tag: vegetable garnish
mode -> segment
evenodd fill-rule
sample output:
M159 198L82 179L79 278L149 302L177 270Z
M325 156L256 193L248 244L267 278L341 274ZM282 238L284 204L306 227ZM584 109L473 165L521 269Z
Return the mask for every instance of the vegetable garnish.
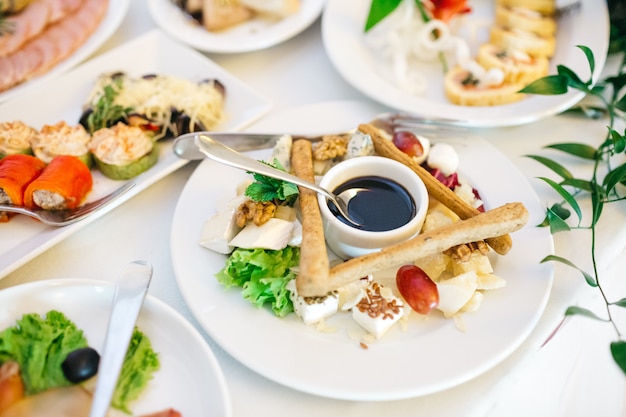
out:
M467 4L467 0L432 0L432 9L428 9L433 18L439 19L444 22L448 22L456 15L470 12L471 8ZM395 10L403 0L372 0L365 26L365 32L367 32ZM414 0L421 14L424 21L427 22L430 18L426 11L425 5L419 0Z
M299 263L299 247L288 246L281 250L250 249L236 248L228 259L224 268L215 275L217 279L226 289L235 286L244 288L241 295L259 308L266 304L270 304L273 312L279 317L283 317L294 310L289 296L289 292L286 288L287 283L296 277L291 268L297 267Z
M562 201L547 208L545 220L539 226L550 227L552 234L575 229L591 229L590 253L593 271L589 273L581 269L573 262L561 256L548 255L541 262L559 262L580 272L587 285L597 289L605 305L605 313L601 316L585 308L572 306L566 310L565 315L578 315L609 323L615 330L616 340L610 343L612 358L626 375L626 340L613 318L612 309L626 307L626 298L614 300L604 290L596 259L597 227L605 204L622 202L626 197L622 189L626 182L626 163L616 157L626 154L626 132L620 133L615 128L616 120L625 119L626 105L626 95L623 88L626 83L626 58L624 48L626 44L626 29L624 17L626 13L621 1L608 1L611 20L611 47L609 53L622 53L617 75L607 77L594 85L591 78L584 80L568 67L561 65L557 66L557 74L544 77L527 86L522 92L530 94L555 95L567 93L570 88L580 91L600 102L601 106L593 108L594 112L587 112L584 104L577 108L570 109L569 113L574 113L593 118L608 116L608 127L606 136L597 147L590 145L591 141L550 144L545 148L587 162L592 172L591 179L575 178L567 168L557 161L541 155L527 155L555 173L561 179L540 178L558 194ZM592 213L587 225L583 224L583 213L578 201L582 198L591 198ZM578 45L587 60L591 75L595 68L595 58L590 48ZM577 215L572 224L567 222L572 210Z
M125 120L133 109L130 107L125 107L114 104L115 100L119 93L122 83L120 79L114 79L113 83L108 85L104 86L103 90L104 94L99 99L95 105L92 113L90 113L87 119L88 131L93 134L96 130L107 127L111 127L115 123L121 120Z
M262 202L267 201L278 201L290 206L293 206L297 198L299 192L297 186L291 183L285 181L272 178L259 174L251 173L256 181L248 186L245 191L245 195L249 197L253 200ZM269 165L281 170L286 171L276 159L274 163Z

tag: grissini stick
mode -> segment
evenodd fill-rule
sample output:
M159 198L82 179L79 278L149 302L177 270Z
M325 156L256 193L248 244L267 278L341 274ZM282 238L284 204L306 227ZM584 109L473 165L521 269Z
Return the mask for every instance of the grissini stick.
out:
M406 263L411 263L420 258L438 253L457 245L487 239L505 234L511 233L522 228L528 222L528 212L521 202L506 204L464 220L459 221L449 225L422 233L406 241L385 248L378 252L371 253L348 260L331 268L330 273L330 286L316 289L321 294L325 294L330 290L334 290L373 273Z
M296 278L296 287L299 295L303 297L325 295L316 293L321 288L327 288L329 284L329 261L325 241L323 224L316 192L304 187L299 187L299 201L302 218L302 239L300 255L299 271ZM311 182L315 182L313 167L312 150L311 142L307 140L296 140L293 144L291 158L292 168L296 176Z
M439 201L455 213L462 219L468 219L481 213L480 211L468 204L447 187L435 178L425 169L413 160L413 158L398 149L390 140L386 138L378 128L370 124L361 124L358 129L364 133L370 135L374 144L376 154L396 160L410 167L423 181L431 197ZM505 255L512 248L512 238L507 234L491 237L485 240L494 251L501 255Z

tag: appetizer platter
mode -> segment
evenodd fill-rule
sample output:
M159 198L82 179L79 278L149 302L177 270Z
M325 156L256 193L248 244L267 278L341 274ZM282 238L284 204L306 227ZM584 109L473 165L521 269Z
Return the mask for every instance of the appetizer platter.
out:
M78 26L76 22L72 23L71 19L92 19L99 23L88 32L88 36L77 39L63 55L51 60L54 64L33 74L29 75L27 79L16 79L7 84L8 79L3 78L2 85L0 89L0 102L16 95L32 85L37 84L63 72L75 66L84 60L95 51L112 35L122 22L130 5L130 0L109 0L101 4L106 3L106 9L98 19L82 17L83 14L88 14L96 11L101 3L97 2L90 5L85 1L69 1L60 6L55 6L54 2L48 1L51 7L59 7L69 6L78 8L50 26L58 25L65 20L67 25ZM1 72L8 71L10 63L7 57L21 53L19 48L9 54L0 56L0 68L4 68ZM34 9L47 2L38 0L32 3L34 17L29 17L30 21L37 22L37 15L41 16L41 12L34 11ZM63 35L43 34L39 36L38 42L42 43L52 36L56 36L61 40ZM1 51L9 42L5 40L0 40ZM60 53L56 47L47 49ZM27 40L21 48L26 48L28 44ZM28 11L28 7L20 12L21 13ZM46 28L42 26L41 30L44 32ZM60 45L59 40L55 41ZM31 46L36 49L36 45Z
M374 27L370 32L364 33L370 2L330 0L324 10L322 28L324 46L332 63L346 81L368 96L392 108L415 113L428 117L454 119L469 126L490 127L524 124L565 110L581 100L584 94L576 91L556 96L533 96L517 97L507 104L484 106L494 97L466 97L454 88L450 88L450 79L445 79L446 68L436 54L424 61L412 60L408 64L422 80L419 92L398 85L396 78L401 65L392 67L390 58L378 52L380 48L372 48L374 41L369 37L381 27ZM586 45L595 53L596 63L593 77L596 81L604 65L609 37L608 11L605 4L597 4L589 0L582 0L579 11L564 14L556 19L558 28L554 36L554 51L550 51L548 74L556 73L556 65L565 65L579 74L589 74L589 67L584 55L575 45ZM491 0L471 1L471 12L457 17L458 21L452 23L461 25L459 37L468 40L469 57L476 58L485 63L479 53L480 47L497 41L503 33L490 34L490 28L494 27L496 5ZM578 28L593 25L595 29L592 33L583 33ZM459 69L450 68L448 74L459 73ZM470 106L457 103L480 104ZM483 48L487 55L494 55Z
M478 189L486 208L494 208L513 201L521 201L531 214L527 226L513 234L513 247L509 254L495 258L494 273L506 281L505 287L488 292L478 310L463 315L463 326L437 312L424 316L412 312L407 323L391 327L382 337L366 339L357 336L362 330L349 314L338 314L325 318L322 325L307 325L295 313L279 317L269 308L259 308L243 298L240 287L225 288L215 275L221 275L228 257L200 246L203 223L236 196L235 187L247 178L245 173L208 161L199 165L181 194L172 226L172 260L178 284L193 313L212 338L240 362L272 380L312 394L351 400L389 400L429 394L449 388L476 377L502 361L522 343L537 323L546 304L552 283L552 266L539 264L540 259L552 252L552 241L548 232L534 227L542 213L541 205L536 195L521 173L514 169L507 159L481 139L466 134L435 139L453 146L460 158L459 173ZM376 112L348 103L342 106L331 103L298 109L263 121L254 126L254 131L320 133L320 125L332 132L350 128L349 120L356 125L372 119ZM255 159L269 160L272 150L250 152ZM383 280L393 280L396 273L394 269L380 272ZM211 179L228 173L233 183L225 184ZM483 160L489 160L489 171L481 168ZM315 123L306 118L308 114L316 114Z
M224 104L224 118L218 125L221 130L237 130L265 114L270 109L270 103L243 83L203 56L192 50L175 42L158 31L154 31L119 48L103 55L42 86L37 92L27 93L0 107L3 121L20 121L36 129L64 121L67 125L76 126L84 115L85 108L89 108L90 93L94 90L96 82L103 74L121 72L135 79L148 75L175 77L193 82L201 82L209 77L220 81L227 95ZM133 196L167 174L182 166L184 162L174 156L171 150L171 140L162 138L157 141L156 161L152 160L153 165L140 175L131 177L136 184L134 188L110 204L80 222L61 228L52 228L20 215L12 217L8 222L0 224L4 232L0 241L0 278L77 230ZM98 198L118 188L127 180L127 176L119 177L104 174L101 167L91 169L93 185L87 196L87 202ZM184 61L189 64L182 67L175 63Z
M268 12L260 9L261 13L251 14L244 17L242 22L221 30L209 31L203 25L171 0L148 0L148 5L152 17L160 28L175 38L201 51L217 53L235 53L248 52L272 47L295 36L310 26L321 13L326 0L299 0L297 7L289 5L295 1L285 0L274 2L269 2L246 0L255 7L267 8L272 5L278 5L288 3L289 12L279 18L274 17L268 18L261 17ZM195 2L184 1L182 4L188 5Z
M181 417L198 415L220 417L231 416L231 410L227 389L221 369L213 353L201 336L181 315L159 300L149 295L145 300L135 328L145 337L156 357L151 363L157 363L155 371L134 400L128 402L129 414L116 410L116 415L128 415L141 416L173 409L180 413ZM0 301L6 312L0 320L0 331L10 328L26 315L43 318L55 314L56 325L60 327L63 318L73 322L89 347L101 354L114 287L111 283L101 281L67 278L30 283L3 290L0 296ZM66 350L71 344L67 331ZM88 389L92 381L81 382ZM76 391L77 385L69 384L70 390ZM10 406L5 412L10 412Z

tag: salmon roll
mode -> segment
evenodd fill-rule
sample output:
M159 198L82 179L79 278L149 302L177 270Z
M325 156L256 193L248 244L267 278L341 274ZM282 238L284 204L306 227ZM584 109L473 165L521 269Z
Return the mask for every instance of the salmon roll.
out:
M20 154L6 156L6 157L0 160L0 204L9 204L22 206L24 193L29 183L39 176L45 166L45 163L32 155ZM5 222L9 220L10 214L6 212L0 211L0 222Z
M78 157L66 155L61 155L53 158L51 162L46 166L38 177L28 185L24 194L24 205L28 207L39 207L48 210L73 209L80 205L92 188L93 182L91 171Z
M4 122L0 123L0 159L1 159L8 155L17 154L31 154L31 143L38 133L36 129L20 121L15 121L11 122Z
M69 155L74 156L80 159L89 167L93 164L92 159L88 147L91 136L81 124L69 125L65 121L61 121L53 125L44 125L31 143L31 145L34 155L49 164L54 157L61 155Z

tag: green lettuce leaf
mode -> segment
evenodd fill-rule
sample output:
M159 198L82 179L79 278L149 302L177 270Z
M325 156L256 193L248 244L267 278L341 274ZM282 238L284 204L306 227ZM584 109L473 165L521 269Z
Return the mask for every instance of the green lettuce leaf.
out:
M250 249L236 248L228 259L224 268L216 274L216 278L225 288L236 287L242 287L242 296L259 308L267 304L271 306L272 311L278 316L283 317L294 310L289 295L289 291L285 288L288 282L296 276L290 269L299 264L299 248L289 246L281 250Z

